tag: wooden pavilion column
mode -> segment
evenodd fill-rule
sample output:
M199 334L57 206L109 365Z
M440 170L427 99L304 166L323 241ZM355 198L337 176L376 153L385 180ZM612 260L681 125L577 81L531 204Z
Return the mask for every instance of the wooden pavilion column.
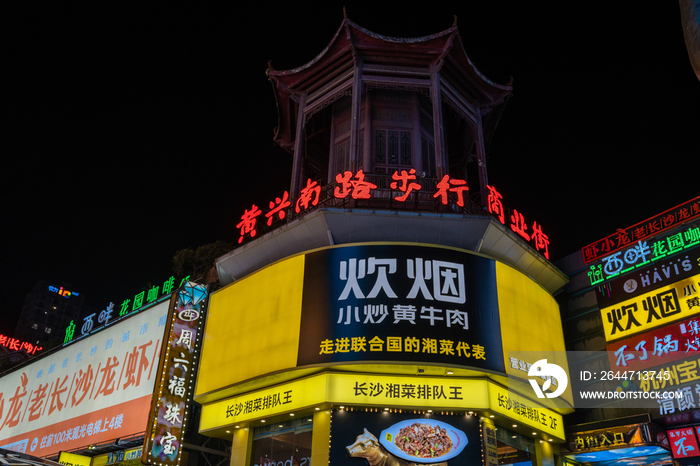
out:
M477 120L475 130L476 130L475 139L476 151L480 189L481 203L482 207L487 207L488 201L488 190L486 187L488 180L486 163L483 131L482 118L482 110L478 107L475 115Z
M303 161L304 139L305 115L305 109L307 96L306 92L300 96L295 132L294 153L292 172L292 176L290 188L290 196L292 200L297 198L303 184L302 176L303 174Z
M352 86L351 116L350 135L350 153L352 157L351 162L351 170L354 174L364 165L359 150L359 137L361 122L361 105L362 83L362 60L359 56L355 58Z
M434 137L436 164L437 179L441 179L444 175L448 174L449 169L446 156L445 149L443 129L441 93L439 77L436 65L431 65L430 69L431 91L431 96L433 115Z

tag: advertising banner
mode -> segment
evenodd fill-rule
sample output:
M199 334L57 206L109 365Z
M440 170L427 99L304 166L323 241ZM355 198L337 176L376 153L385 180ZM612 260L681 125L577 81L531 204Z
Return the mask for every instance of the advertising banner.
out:
M671 323L677 320L689 317L700 312L700 274L676 282L672 284L605 308L601 308L601 312L605 334L606 341L612 341Z
M700 197L697 197L685 203L684 203L646 220L625 229L620 229L615 233L593 243L583 248L582 251L584 262L588 263L622 248L635 241L642 240L653 235L657 235L662 232L682 224L700 216Z
M607 307L632 298L664 286L669 285L681 279L687 278L700 273L700 246L666 260L655 261L650 265L632 273L626 274L597 287L596 288L596 295L599 307Z
M209 287L192 282L186 282L174 294L171 299L166 328L165 341L160 357L155 397L149 410L150 417L141 460L144 464L157 463L161 466L179 465L182 457L182 444L184 437L187 415L191 401L194 377L197 367L197 354L201 340L200 329L204 321Z
M696 457L700 456L700 449L699 449L694 427L687 427L682 429L668 430L668 436L672 453L674 458L677 459Z
M504 356L509 352L524 347L547 354L555 352L554 362L566 368L565 351L559 308L554 298L535 281L511 267L480 255L455 249L398 243L378 243L325 248L284 259L260 270L212 294L203 338L202 353L194 398L203 405L229 396L225 388L266 375L306 367L342 364L395 364L463 367L524 377L520 363ZM567 392L561 402L570 402L571 396Z
M91 462L92 458L88 456L80 455L63 451L60 451L58 462L65 466L91 466Z
M332 373L313 376L208 404L203 406L200 423L201 432L232 425L249 420L297 411L319 404L328 403L341 405L347 403L367 405L384 408L388 405L398 405L420 409L428 405L435 409L489 409L489 381L478 379L460 379L433 377L418 377L360 374L349 373L345 374Z
M678 360L699 355L700 347L700 317L696 316L666 326L607 345L607 351L611 369L616 370L622 370L637 371L672 362Z
M325 364L350 361L385 361L436 362L447 364L465 365L505 372L501 341L495 261L482 257L452 250L403 245L363 245L354 247L332 248L307 254L304 278L304 288L298 358L297 366Z
M329 463L333 465L363 466L381 464L433 464L437 463L458 466L482 464L482 449L478 416L454 415L398 413L385 411L377 412L345 411L340 410L333 413L331 428L331 439Z
M79 340L52 354L13 372L0 380L0 430L0 447L37 456L45 456L145 431L166 319L167 302L157 305L122 321L118 321L105 330Z
M700 227L697 222L665 236L652 238L648 240L637 241L628 245L624 249L601 258L589 266L588 277L592 286L620 277L634 278L640 269L654 265L661 269L679 264L676 260L690 250L700 245ZM651 275L646 278L659 280L661 276L657 277ZM670 269L667 278L671 277Z

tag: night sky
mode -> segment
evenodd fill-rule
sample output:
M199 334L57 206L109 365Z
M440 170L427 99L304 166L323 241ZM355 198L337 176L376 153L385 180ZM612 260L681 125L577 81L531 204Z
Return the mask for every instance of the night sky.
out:
M265 75L268 59L276 70L295 68L309 61L326 47L343 20L342 1L273 3L268 2L188 8L163 4L87 3L78 7L50 2L0 6L3 80L0 149L2 156L2 306L0 333L12 333L25 296L37 280L66 281L95 308L132 297L148 282L159 285L171 275L171 259L177 250L220 240L236 243L239 217L254 203L262 207L289 187L292 157L271 142L277 117L271 85ZM700 84L692 71L683 39L678 2L669 1L638 4L628 2L560 3L533 6L531 2L466 1L462 2L424 2L422 7L407 7L407 2L346 3L348 18L370 31L393 37L418 37L449 29L456 13L462 42L473 63L489 80L506 85L512 76L514 90L492 141L488 160L489 180L504 196L504 206L522 211L527 219L537 220L550 239L552 259L563 257L596 240L699 195Z

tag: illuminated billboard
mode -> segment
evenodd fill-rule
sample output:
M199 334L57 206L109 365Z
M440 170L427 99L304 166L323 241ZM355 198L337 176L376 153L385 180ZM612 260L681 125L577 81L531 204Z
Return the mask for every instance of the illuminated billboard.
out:
M195 397L201 404L229 396L219 390L266 374L298 368L346 363L371 364L386 362L392 363L461 366L524 377L508 356L508 352L528 347L531 351L564 352L564 344L558 305L551 295L533 280L509 266L484 256L459 249L410 244L379 243L326 248L287 258L262 269L214 293L209 307ZM565 367L565 361L554 361Z
M153 392L168 307L168 303L164 302L126 319L17 370L0 379L0 434L0 447L37 456L45 456L145 431Z
M366 412L337 410L332 416L329 463L354 465L372 464L438 464L451 466L481 464L482 454L481 428L478 417L461 415L420 414L388 412Z
M640 241L680 225L700 216L700 196L646 220L625 229L618 229L617 232L587 246L582 249L583 258L585 263L590 262L631 245L636 241Z
M690 317L700 312L699 294L700 290L700 275L695 275L687 278L608 307L601 308L601 312L606 341L612 341L671 323L677 320Z
M478 255L463 253L448 249L428 248L404 245L371 245L324 249L306 255L300 334L304 336L299 342L297 366L324 365L336 362L382 360L438 363L470 366L505 372L501 343L495 261Z
M700 354L700 317L696 316L684 320L615 342L607 345L607 352L611 368L626 371L637 371L646 369Z

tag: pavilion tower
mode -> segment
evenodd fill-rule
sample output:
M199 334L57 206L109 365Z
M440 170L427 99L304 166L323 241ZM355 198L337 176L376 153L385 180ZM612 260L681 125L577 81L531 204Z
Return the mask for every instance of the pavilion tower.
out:
M295 157L290 193L297 193L307 178L334 181L337 173L361 171L381 187L381 178L397 170L412 169L426 182L439 181L444 175L468 181L470 198L485 206L487 185L486 148L512 90L511 86L495 84L477 70L465 52L456 24L444 31L420 38L392 38L373 33L345 18L326 49L310 62L292 70L278 71L270 67L267 71L276 97L279 119L273 140Z

